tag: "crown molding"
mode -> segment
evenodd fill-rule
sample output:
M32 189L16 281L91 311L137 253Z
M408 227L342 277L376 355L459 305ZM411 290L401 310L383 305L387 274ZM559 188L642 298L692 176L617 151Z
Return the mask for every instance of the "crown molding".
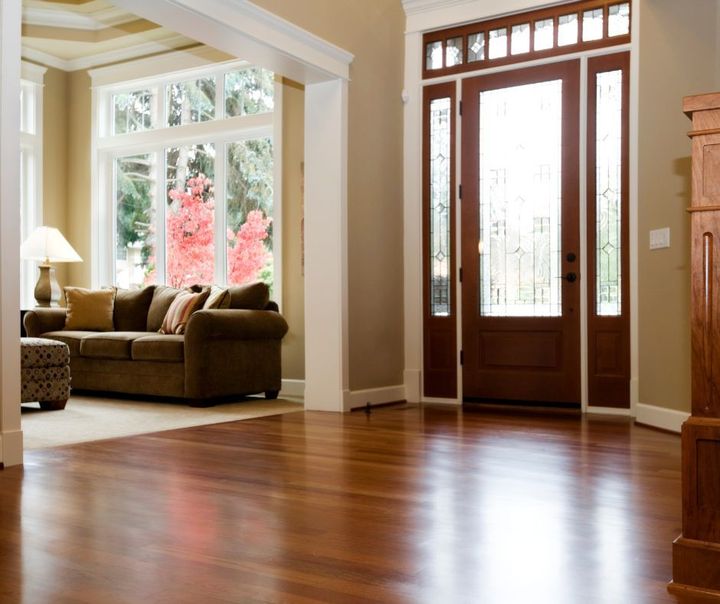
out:
M406 16L410 16L427 12L446 9L456 6L467 4L477 4L477 0L402 0L402 4L406 14Z
M22 48L22 57L52 67L66 71L75 71L83 69L89 69L100 66L139 58L148 55L162 53L195 43L194 41L182 35L177 34L158 41L148 42L84 57L68 60L60 58L45 52L24 46Z
M21 78L36 84L42 85L44 80L44 75L47 71L47 67L39 65L22 60L21 63Z
M96 31L137 20L136 16L116 7L110 7L86 13L81 13L65 10L32 6L24 6L22 14L22 23L28 25Z

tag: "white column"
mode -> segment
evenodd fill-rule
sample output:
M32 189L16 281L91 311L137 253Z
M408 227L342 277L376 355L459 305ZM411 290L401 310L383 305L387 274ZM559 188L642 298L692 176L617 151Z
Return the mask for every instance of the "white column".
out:
M420 82L422 37L421 33L407 33L405 40L405 56L404 161L404 337L405 364L404 377L406 399L410 402L420 402L422 391L421 383L423 360L422 352L423 334L422 297L422 174L422 88Z
M348 400L348 339L347 236L347 81L342 78L308 85L305 89L305 290L305 408L309 410L347 411L344 400Z
M20 422L20 323L19 307L20 187L18 178L20 155L19 128L20 118L20 47L21 5L20 0L3 0L0 4L0 88L0 321L0 460L5 467L22 463L22 434Z

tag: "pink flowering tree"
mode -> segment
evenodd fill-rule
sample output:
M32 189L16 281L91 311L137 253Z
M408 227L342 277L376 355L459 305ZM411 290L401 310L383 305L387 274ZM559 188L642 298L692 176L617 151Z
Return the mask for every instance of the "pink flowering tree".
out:
M227 233L228 239L228 284L240 284L256 280L260 271L266 264L270 256L264 242L268 235L268 229L271 223L271 218L263 216L263 212L259 210L253 210L248 213L246 220L236 234L229 228Z
M172 201L168 209L166 236L167 240L167 283L174 287L184 287L194 284L208 284L214 282L214 198L211 180L202 174L187 180L185 190L171 190L168 194ZM256 280L261 270L267 263L270 256L265 244L272 218L264 217L261 210L249 211L246 220L235 233L228 228L228 284L240 284Z
M197 177L187 179L185 190L171 189L168 194L172 201L169 207L166 223L167 251L166 265L167 269L167 283L174 287L184 287L197 283L206 284L214 281L214 200L211 180L200 173Z

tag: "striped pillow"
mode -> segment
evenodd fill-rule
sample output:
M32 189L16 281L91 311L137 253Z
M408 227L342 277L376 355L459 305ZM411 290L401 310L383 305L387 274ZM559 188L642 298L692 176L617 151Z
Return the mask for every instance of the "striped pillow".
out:
M158 333L167 334L183 334L187 323L192 313L202 307L209 294L209 290L198 293L192 293L183 291L176 296L169 307Z

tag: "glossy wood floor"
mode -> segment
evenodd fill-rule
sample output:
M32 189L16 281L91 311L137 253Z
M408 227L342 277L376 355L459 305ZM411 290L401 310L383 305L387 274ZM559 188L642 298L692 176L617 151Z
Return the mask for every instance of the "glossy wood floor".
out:
M256 602L558 604L637 604L675 601L664 588L671 575L671 542L680 532L680 437L617 420L508 410L462 410L428 406L400 406L350 414L300 413L29 452L24 467L0 471L0 603L252 603Z

